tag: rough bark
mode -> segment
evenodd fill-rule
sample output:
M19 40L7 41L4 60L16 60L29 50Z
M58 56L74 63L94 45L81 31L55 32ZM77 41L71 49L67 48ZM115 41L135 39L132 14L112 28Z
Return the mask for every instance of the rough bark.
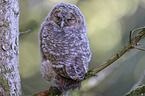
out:
M19 4L18 0L0 0L0 96L20 96L21 94L20 78L19 73L19 49L18 45L19 39Z

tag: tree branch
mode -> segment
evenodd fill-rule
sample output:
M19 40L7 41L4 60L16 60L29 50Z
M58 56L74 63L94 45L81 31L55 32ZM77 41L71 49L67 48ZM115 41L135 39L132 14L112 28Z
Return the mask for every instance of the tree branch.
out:
M36 94L33 96L59 96L63 93L56 88L57 87L52 87L52 85L49 89Z
M134 29L134 30L130 32L129 41L129 43L123 48L119 51L107 61L104 63L98 66L97 67L90 70L88 72L86 75L84 80L94 76L96 76L96 74L110 65L117 60L128 51L129 51L129 50L134 48L134 44L135 46L141 39L145 37L145 27L141 27L141 28ZM45 93L45 91L41 92L34 96L48 96L46 95L50 96L55 96L56 94L54 95L54 94L49 95L50 90L54 92L55 94L54 90L51 89L55 88L57 87L49 87L51 88L46 91L49 92L45 94L45 95L38 95L44 92ZM141 30L136 36L132 38L132 34L136 31L138 30ZM62 92L59 94L57 94L59 96Z
M139 81L134 85L128 93L129 93L134 90L140 85L141 85L141 84L145 78L145 69L142 75L141 73L141 75Z
M124 96L138 96L143 93L145 93L145 85L137 87L135 90L133 90L129 93Z
M128 44L123 48L119 51L107 61L104 63L98 66L96 67L98 68L94 68L90 70L89 71L86 75L86 79L93 76L97 73L104 69L110 65L117 60L128 51L130 51L128 50L135 48L133 46L137 44L141 39L145 37L145 27L140 27L143 29L128 43L130 44Z

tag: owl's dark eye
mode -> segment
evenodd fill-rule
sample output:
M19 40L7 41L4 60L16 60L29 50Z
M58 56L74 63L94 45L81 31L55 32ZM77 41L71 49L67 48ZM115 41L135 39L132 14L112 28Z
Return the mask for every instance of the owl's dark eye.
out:
M60 11L55 11L53 16L52 14L52 19L56 24L60 24L62 19L61 20L61 15Z
M72 24L75 23L75 19L73 18L69 18L71 19L67 19L67 22Z
M67 24L70 26L70 25L74 25L76 22L76 18L74 14L70 14L66 19Z
M61 20L61 17L57 15L54 15L56 20Z

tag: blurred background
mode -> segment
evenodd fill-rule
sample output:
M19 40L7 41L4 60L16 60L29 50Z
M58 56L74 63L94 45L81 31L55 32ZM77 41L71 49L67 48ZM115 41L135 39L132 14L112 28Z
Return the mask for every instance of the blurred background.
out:
M20 53L20 71L22 86L23 95L26 96L34 94L47 89L52 85L52 83L48 83L41 78L40 68L40 64L39 45L38 35L42 22L44 22L45 18L54 5L58 4L60 2L65 2L74 4L78 6L85 17L87 25L88 33L88 37L90 44L92 54L92 58L89 64L89 69L95 67L109 59L112 56L119 50L125 46L128 42L129 32L134 29L140 27L145 26L145 0L19 0L20 4L20 31L22 32L31 29L32 31L31 33L21 34L20 37L20 45L19 49ZM73 91L69 93L69 96L121 96L128 92L139 79L141 73L142 74L145 69L145 51L135 50L137 49L132 49L115 62L110 66L104 70L99 73L97 77L91 78L82 82L82 89ZM145 47L145 39L140 41L140 47ZM145 79L143 83L145 84Z

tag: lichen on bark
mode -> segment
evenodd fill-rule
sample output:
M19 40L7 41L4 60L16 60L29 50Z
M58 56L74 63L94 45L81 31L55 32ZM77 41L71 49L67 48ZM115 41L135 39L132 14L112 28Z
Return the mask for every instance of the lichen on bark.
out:
M19 73L19 49L18 45L19 39L19 4L18 0L0 0L0 95L9 96L20 96L21 94L20 78Z

